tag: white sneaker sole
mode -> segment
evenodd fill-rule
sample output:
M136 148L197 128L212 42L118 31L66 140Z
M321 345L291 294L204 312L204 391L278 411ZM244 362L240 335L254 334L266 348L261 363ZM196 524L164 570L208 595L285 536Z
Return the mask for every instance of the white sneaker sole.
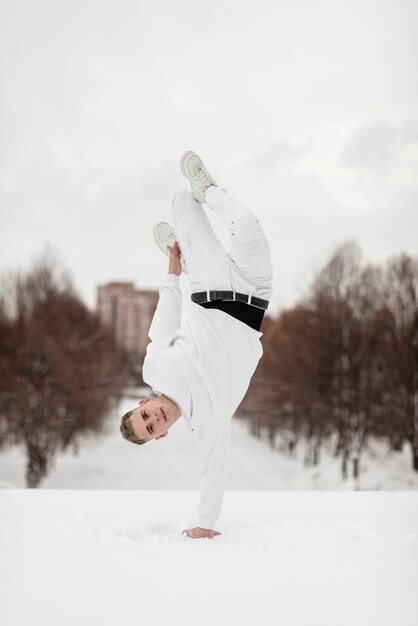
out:
M212 185L216 185L216 183L204 164L200 156L193 151L186 151L180 159L180 167L182 174L190 181L193 196L198 202L205 203L205 191ZM206 178L210 181L209 185L204 184L199 180L199 176L195 176L189 169L187 165L188 161L193 158L200 162L203 170L206 172Z
M185 164L189 157L194 156L195 156L200 159L200 158L195 152L190 150L191 151L186 151L181 158L180 163L180 168L183 175L187 178L189 178L189 175L186 169Z

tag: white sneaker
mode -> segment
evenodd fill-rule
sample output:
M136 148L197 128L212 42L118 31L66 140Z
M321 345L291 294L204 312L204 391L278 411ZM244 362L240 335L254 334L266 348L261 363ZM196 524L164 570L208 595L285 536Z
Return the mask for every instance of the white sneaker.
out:
M167 245L173 246L176 240L174 227L165 222L159 222L154 225L153 230L154 239L161 250L169 257L169 253ZM188 274L186 263L182 255L180 257L180 262L184 273Z
M205 193L208 188L213 185L216 186L216 183L205 167L200 157L192 151L187 151L182 155L180 162L180 167L183 174L190 181L192 193L195 199L200 202L205 202Z

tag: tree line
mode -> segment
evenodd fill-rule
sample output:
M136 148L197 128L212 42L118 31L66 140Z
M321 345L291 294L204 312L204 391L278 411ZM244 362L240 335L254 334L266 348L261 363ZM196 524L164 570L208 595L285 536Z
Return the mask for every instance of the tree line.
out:
M26 458L26 486L35 488L47 474L58 451L65 450L71 445L75 451L81 437L102 431L107 414L119 399L127 383L126 360L124 352L117 346L111 331L103 327L96 313L90 311L77 295L69 278L55 266L53 261L45 256L27 273L12 272L4 276L0 288L0 448L15 445L23 446Z
M313 279L305 296L294 307L282 311L276 318L265 317L262 330L263 356L237 414L249 420L252 433L259 437L265 434L273 447L278 442L291 453L301 438L307 443L306 464L319 464L321 445L332 437L335 455L340 457L343 477L359 475L361 454L370 438L385 439L393 450L401 450L405 444L410 446L413 470L418 471L418 313L417 304L418 260L405 254L394 256L382 266L362 263L361 252L356 242L347 242L336 249L329 260Z
M263 356L237 414L249 421L252 433L259 437L265 434L273 447L278 444L291 453L301 440L307 442L306 464L319 464L322 443L334 441L334 454L341 458L342 476L359 475L361 454L370 438L385 439L394 451L409 445L412 453L412 467L418 471L418 317L417 304L418 260L405 254L395 256L382 266L363 264L359 247L352 241L337 248L329 260L313 279L305 296L294 307L281 311L275 318L266 315L262 327ZM76 293L70 279L49 260L43 258L27 273L14 272L4 276L0 285L0 449L13 445L22 445L26 456L26 485L35 488L47 474L57 453L71 446L76 450L81 437L102 431L110 409L115 407L130 380L128 355L116 342L111 330L102 326L97 314L89 310Z

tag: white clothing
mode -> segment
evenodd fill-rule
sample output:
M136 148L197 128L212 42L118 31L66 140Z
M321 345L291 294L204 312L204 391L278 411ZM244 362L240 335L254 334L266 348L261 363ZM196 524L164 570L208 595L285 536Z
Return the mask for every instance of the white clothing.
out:
M143 368L143 378L156 394L164 393L178 405L187 424L197 437L201 470L200 497L198 508L197 526L208 529L213 529L222 507L226 461L230 438L230 420L248 389L250 380L263 353L260 338L262 334L239 320L217 309L206 309L193 301L185 329L179 328L181 313L181 293L178 276L168 273L159 290L160 296L149 332L150 342L147 347Z
M201 470L200 497L198 506L197 526L212 530L221 511L227 455L230 441L230 420L246 393L252 376L263 353L260 338L263 334L220 309L206 308L192 301L189 316L185 328L181 328L181 293L178 275L167 274L159 290L159 299L148 334L151 341L147 347L143 368L143 379L157 395L164 393L178 405L187 424L197 438ZM189 190L180 190L174 197L172 205L176 238L187 265L192 293L209 289L238 291L269 300L272 293L272 269L269 245L257 218L245 207L231 198L226 190L213 186L206 191L206 203L218 214L231 233L231 249L228 255L214 233L201 203L195 200Z
M269 245L258 219L249 209L231 197L225 189L212 185L206 192L206 204L222 221L231 234L231 246L228 254L214 232L201 203L196 201L189 190L181 189L175 195L171 206L177 242L187 264L191 293L202 291L207 289L218 290L230 290L253 295L270 301L272 294L273 272Z

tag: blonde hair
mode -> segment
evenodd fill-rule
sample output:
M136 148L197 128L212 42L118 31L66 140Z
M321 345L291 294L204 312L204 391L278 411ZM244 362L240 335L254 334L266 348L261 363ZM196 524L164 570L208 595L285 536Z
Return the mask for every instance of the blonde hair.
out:
M121 419L120 427L120 431L122 435L126 440L136 444L141 445L147 442L149 440L142 440L137 437L135 433L130 419L136 409L133 409L125 414Z

